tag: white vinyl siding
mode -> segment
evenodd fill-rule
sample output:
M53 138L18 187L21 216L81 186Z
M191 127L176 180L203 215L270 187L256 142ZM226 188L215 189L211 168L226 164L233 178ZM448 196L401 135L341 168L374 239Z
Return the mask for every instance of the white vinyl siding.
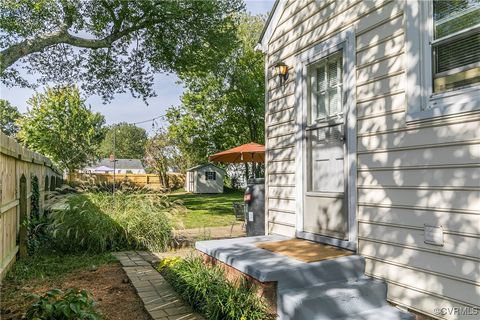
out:
M267 199L268 232L290 236L295 235L296 196L292 189L297 188L293 164L298 154L295 147L295 128L292 124L296 117L295 90L295 56L353 26L356 36L357 117L358 215L359 235L358 252L366 258L368 275L384 280L388 283L388 299L392 302L441 319L477 319L450 315L439 317L433 313L435 307L480 307L480 176L480 112L472 106L480 100L465 101L452 96L446 109L460 110L465 106L466 113L445 113L430 110L436 117L426 121L406 124L410 111L421 111L422 102L411 98L408 94L410 63L408 52L411 48L406 35L407 28L405 10L408 1L294 1L280 19L266 49L267 93L266 126L267 187L272 191ZM445 231L445 244L442 248L424 243L423 225L442 225ZM273 65L280 60L292 67L286 85L280 87Z

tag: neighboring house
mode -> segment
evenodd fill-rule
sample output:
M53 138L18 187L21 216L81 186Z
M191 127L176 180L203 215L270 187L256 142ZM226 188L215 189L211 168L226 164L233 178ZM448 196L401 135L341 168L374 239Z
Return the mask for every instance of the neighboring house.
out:
M433 307L480 307L480 1L280 1L276 3L259 45L266 57L266 175L268 233L300 237L348 248L365 257L367 274L387 281L389 301L432 316L449 319L464 319L453 314L437 315ZM279 61L288 65L288 79L281 83L275 67Z
M84 173L112 173L113 175L114 169L116 174L144 174L146 173L141 160L137 159L116 159L114 166L114 162L107 158L103 158L99 162L86 167L81 171Z
M185 189L187 192L198 193L223 193L224 179L225 171L222 169L212 164L203 164L191 168L187 170L186 178L185 183Z

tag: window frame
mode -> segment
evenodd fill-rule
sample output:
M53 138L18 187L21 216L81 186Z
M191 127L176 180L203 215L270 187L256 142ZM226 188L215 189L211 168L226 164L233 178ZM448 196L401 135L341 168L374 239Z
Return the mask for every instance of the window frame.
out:
M216 172L214 171L205 171L205 180L208 181L216 181Z
M406 52L406 97L407 101L406 124L412 123L433 120L439 117L480 110L480 83L468 87L450 90L437 93L433 93L433 49L431 45L434 40L433 19L433 0L424 1L420 0L410 0L405 2L405 14L406 36L405 48Z

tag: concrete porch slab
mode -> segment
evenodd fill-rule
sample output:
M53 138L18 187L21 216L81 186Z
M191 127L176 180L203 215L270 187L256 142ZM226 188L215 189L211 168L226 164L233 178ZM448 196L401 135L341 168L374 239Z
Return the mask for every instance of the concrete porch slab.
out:
M196 249L252 277L262 282L286 280L294 275L302 277L303 282L309 282L309 273L314 269L316 274L321 273L334 275L340 271L350 273L344 268L338 270L338 265L351 265L351 276L355 277L358 276L357 270L363 270L363 258L353 255L334 259L308 263L266 250L257 247L256 243L261 242L265 242L287 240L291 238L277 235L269 235L265 236L248 237L220 240L212 240L196 242ZM300 279L295 279L296 282Z

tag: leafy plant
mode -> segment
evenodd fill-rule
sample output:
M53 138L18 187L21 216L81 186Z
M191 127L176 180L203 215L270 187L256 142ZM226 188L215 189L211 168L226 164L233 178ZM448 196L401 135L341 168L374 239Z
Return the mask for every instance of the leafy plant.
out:
M41 217L34 216L30 219L25 221L26 225L27 233L27 246L28 254L31 256L35 254L44 246L48 244L50 237L47 231L48 220L45 216Z
M245 281L241 281L234 283L227 281L224 272L221 268L214 266L210 267L205 265L200 257L191 257L183 260L175 259L170 259L162 261L158 268L169 282L183 298L186 301L196 310L204 314L207 319L216 319L233 320L242 319L259 320L274 319L274 316L269 313L262 301Z
M65 293L59 289L52 289L41 296L37 295L32 295L36 300L28 309L26 313L26 319L57 320L93 320L102 319L101 315L95 310L94 306L95 304L90 294L86 290L68 289Z
M31 193L32 191L31 200L31 215L34 217L39 218L40 214L40 206L39 201L40 199L39 182L38 178L35 174L31 179Z

